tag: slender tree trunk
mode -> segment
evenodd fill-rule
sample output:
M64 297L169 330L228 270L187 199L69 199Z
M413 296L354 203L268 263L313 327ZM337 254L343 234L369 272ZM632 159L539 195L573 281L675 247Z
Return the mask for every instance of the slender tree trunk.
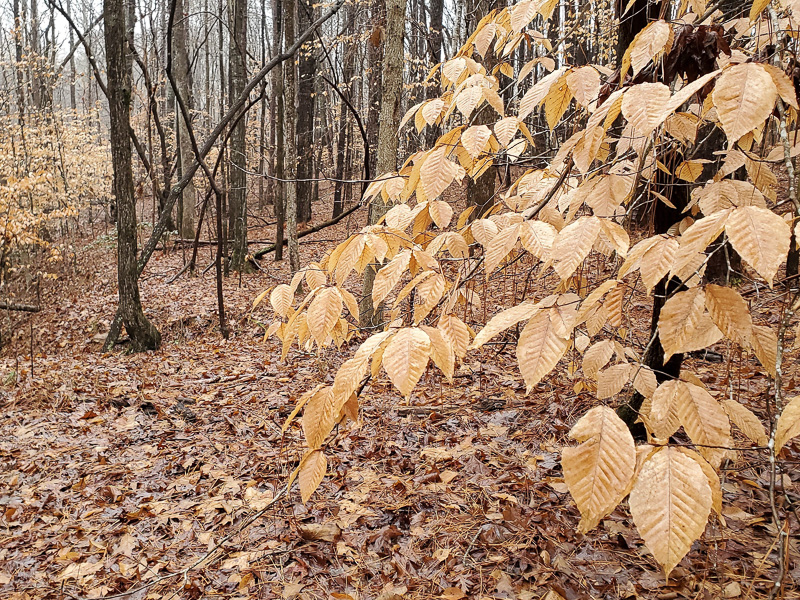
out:
M300 269L297 230L298 206L297 166L298 158L296 141L297 103L297 66L295 60L291 60L286 63L285 74L285 91L286 95L285 120L286 155L285 168L285 179L290 180L286 184L286 226L288 237L288 248L291 273ZM284 0L284 30L285 42L287 47L294 43L297 0Z
M430 24L428 34L428 47L430 63L430 67L440 62L443 40L443 16L444 0L429 0L428 5L430 13ZM430 81L426 91L426 99L432 99L438 97L440 93L440 84ZM432 147L437 139L439 127L429 125L426 136L427 146Z
M285 177L285 123L284 116L285 112L284 89L284 73L288 63L285 63L273 71L273 94L275 98L276 110L276 115L273 121L276 135L274 170L277 179L273 189L275 193L273 200L276 217L276 241L275 260L280 262L283 258L283 249L286 207L286 184L282 181ZM273 36L276 52L280 52L282 48L283 32L283 0L273 0Z
M310 180L313 176L313 130L315 107L316 102L313 97L316 62L312 44L308 43L300 49L298 56L298 80L296 132L297 154L297 200L298 204L297 215L298 223L308 223L312 216L312 194L313 186ZM297 6L297 26L300 31L307 29L313 21L313 2L309 0L296 0Z
M382 96L377 155L377 175L395 171L397 167L397 157L399 141L397 132L401 115L401 107L403 84L403 58L405 23L406 0L387 0L386 34L382 76ZM374 309L372 301L372 289L377 268L371 265L364 272L364 292L360 307L362 327L374 327L382 322L382 311ZM375 224L385 215L390 206L378 196L370 206L369 219L370 224Z
M343 99L340 103L338 119L338 130L336 148L335 179L334 189L333 218L339 215L344 211L343 189L345 184L343 183L345 172L345 151L347 144L347 108ZM352 81L352 74L354 58L354 52L347 52L343 60L343 81L342 86L346 86L347 92L351 98L354 85ZM350 5L348 5L345 17L346 22L353 23ZM352 27L348 30L352 33Z
M377 164L377 154L382 85L381 85L385 29L385 7L384 0L373 0L370 10L372 23L374 24L372 33L366 45L367 49L368 92L367 127L367 133L370 149L370 171L376 174ZM344 84L349 86L349 82L345 80Z
M247 244L247 179L245 170L247 166L246 153L246 115L234 127L230 140L230 161L228 198L229 222L229 233L232 237L230 266L232 270L240 271L246 268ZM229 53L229 66L230 98L237 98L243 91L246 85L247 13L247 0L234 0Z
M125 14L123 4L115 0L104 0L104 27L108 80L110 131L113 168L113 188L117 204L117 257L120 312L134 351L156 349L160 344L160 334L144 315L141 304L138 283L136 221L136 212L131 157L131 147L128 133L130 125L129 114L132 96L131 85L131 73L127 66Z
M175 16L172 47L174 54L173 61L175 77L178 90L189 110L193 106L192 93L192 78L187 48L187 23L188 15L186 9L185 0L175 0ZM189 182L183 191L180 206L181 219L180 230L181 237L190 238L194 235L194 221L196 198L196 190L193 182ZM181 111L176 111L177 131L179 145L181 176L184 168L192 163L194 156L188 130L191 124L184 121Z

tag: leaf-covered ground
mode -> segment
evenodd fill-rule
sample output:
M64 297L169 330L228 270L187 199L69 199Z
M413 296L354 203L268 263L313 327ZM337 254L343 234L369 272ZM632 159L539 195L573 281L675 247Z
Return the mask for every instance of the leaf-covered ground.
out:
M585 537L576 533L579 516L560 475L559 450L571 425L596 401L588 390L577 392L567 364L527 396L515 363L512 336L469 356L450 387L431 369L407 404L382 376L363 391L360 423L340 428L331 444L328 478L306 506L295 492L270 504L297 463L302 439L298 424L280 431L298 396L318 383L331 381L336 367L358 342L319 358L291 349L288 364L280 364L277 340L261 341L267 311L250 312L257 293L288 278L287 265L263 260L263 272L225 279L225 295L233 336L226 342L218 333L213 273L166 283L182 266L182 252L155 255L143 277L142 292L147 312L165 335L159 352L134 355L99 350L116 302L113 252L100 242L80 250L72 275L44 289L43 312L15 321L15 336L4 349L0 365L0 597L16 599L98 597L136 590L129 598L457 598L764 598L776 572L765 454L749 450L723 471L724 522L715 518L667 583L641 542L624 505ZM690 366L713 391L737 395L762 417L768 382L754 358L734 353L731 362L688 361ZM800 444L795 441L786 451L788 472L779 486L779 508L794 532L798 527ZM474 322L490 316L520 288L523 264L481 289L483 305ZM300 249L311 260L359 225L352 219L318 233ZM752 291L747 297L763 314L762 325L777 323L781 289ZM649 300L637 294L625 309L641 344L649 326ZM784 598L800 597L800 553L795 539L791 541ZM159 580L194 564L227 535L223 548L185 575ZM788 360L788 393L800 382L794 350ZM269 505L264 514L243 529L250 516ZM527 292L536 294L536 279L530 280ZM601 264L589 279L602 277ZM210 261L205 248L200 264Z

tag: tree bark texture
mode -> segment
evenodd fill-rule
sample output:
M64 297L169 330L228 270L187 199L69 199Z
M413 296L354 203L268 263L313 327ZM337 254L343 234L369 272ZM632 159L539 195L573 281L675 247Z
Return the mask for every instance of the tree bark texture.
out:
M288 249L291 273L295 272L300 269L299 258L299 251L297 235L298 210L297 166L298 158L296 141L297 103L297 58L287 61L285 69L285 137L286 143L285 178L289 180L286 184L286 226L288 237ZM297 0L284 0L284 34L287 47L294 43Z
M178 91L189 110L193 105L191 72L187 49L187 15L185 0L175 0L175 18L172 41L174 73ZM182 193L180 208L180 235L187 238L194 236L194 221L196 198L196 191L193 181L189 181ZM176 111L176 116L180 158L181 172L194 160L194 156L188 130L191 125L185 121L180 111Z
M116 0L104 0L105 11L104 28L107 61L110 131L113 171L113 188L117 206L117 253L119 305L122 319L131 341L133 351L140 351L159 348L161 338L158 331L144 315L141 304L138 285L137 248L135 202L129 134L129 114L132 96L131 87L131 71L126 67L129 63L126 57L126 33L124 5Z
M312 199L313 186L311 180L313 176L313 136L315 108L315 100L313 96L316 65L315 52L312 44L308 42L300 50L298 54L298 83L296 133L297 147L297 200L298 204L297 219L299 223L308 223L312 216ZM314 20L313 15L314 3L310 0L297 0L297 23L299 30L305 30Z
M229 219L228 231L231 238L231 249L230 268L239 271L246 268L247 244L247 179L245 170L247 166L246 141L246 115L234 127L230 141L230 160L228 201ZM247 0L233 0L233 8L231 34L229 53L229 70L230 98L236 98L241 95L247 82L246 66L247 52Z

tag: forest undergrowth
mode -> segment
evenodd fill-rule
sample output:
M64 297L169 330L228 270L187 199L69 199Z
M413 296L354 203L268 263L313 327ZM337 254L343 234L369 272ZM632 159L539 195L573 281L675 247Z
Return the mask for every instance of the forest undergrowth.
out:
M298 422L281 431L299 396L319 384L330 384L340 363L359 345L358 337L320 358L291 348L287 364L280 363L280 341L264 339L265 311L251 308L257 292L289 280L288 264L264 259L259 272L224 280L232 336L223 341L218 329L212 271L205 286L186 276L167 283L184 263L181 249L156 254L141 281L146 312L165 336L160 351L137 354L99 351L117 299L110 247L95 239L79 250L72 268L81 275L44 286L41 312L14 321L16 336L4 347L0 367L0 596L15 599L100 597L139 589L125 598L445 598L557 599L603 598L760 598L772 586L777 568L770 553L777 535L770 520L768 462L762 453L744 450L721 471L724 506L667 581L643 544L623 504L586 535L576 534L580 516L562 478L560 453L572 425L596 402L593 392L577 386L571 354L528 395L513 352L513 330L474 353L454 372L455 385L443 385L442 373L430 369L408 402L381 376L364 389L360 423L342 426L329 446L328 473L313 501L304 505L296 492L274 501L301 456L303 433ZM728 386L759 418L770 382L753 356L729 351L724 340L710 353L686 357L692 370L716 396ZM465 321L481 323L515 298L536 297L541 281L524 281L522 264L497 273L479 290L482 307ZM303 264L319 260L331 241L342 241L365 224L362 213L304 239L300 246ZM776 326L785 291L779 284L773 290L744 285L739 290L765 325ZM647 331L652 302L638 287L626 301L624 313L632 331ZM800 499L800 468L780 481L796 530ZM788 392L800 386L795 340L788 338L784 385ZM796 566L786 574L785 598L800 595L800 572ZM610 266L598 261L583 273L591 285L607 278ZM799 464L798 444L788 445L786 465ZM789 565L799 565L797 540L789 540ZM197 567L185 572L228 535L229 539ZM273 230L253 232L253 239L271 239Z

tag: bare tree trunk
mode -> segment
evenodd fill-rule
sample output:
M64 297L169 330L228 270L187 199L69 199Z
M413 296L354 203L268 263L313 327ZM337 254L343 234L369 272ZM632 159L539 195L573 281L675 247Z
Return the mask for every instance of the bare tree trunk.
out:
M298 203L297 216L298 223L308 223L312 216L312 194L313 186L310 180L313 176L313 130L315 107L316 102L313 97L316 62L312 44L308 43L300 50L298 57L298 82L296 136L298 162L297 167L297 199ZM304 30L314 21L313 14L313 3L309 0L296 0L297 6L297 24L300 31Z
M230 161L228 198L229 220L229 233L232 237L230 268L239 271L246 268L247 244L247 179L245 170L247 166L246 153L246 115L235 124L230 141ZM247 0L234 0L229 55L229 64L230 98L237 98L243 91L247 82L246 68L247 30Z
M368 87L367 132L370 149L370 171L376 174L379 124L382 86L381 82L384 44L384 29L380 26L385 23L385 9L384 0L373 0L370 10L373 27L372 33L366 45L367 51ZM350 82L345 81L345 86Z
M297 101L297 81L295 61L288 61L285 67L285 89L286 93L285 122L286 155L285 168L285 177L288 181L286 185L286 227L288 231L288 248L291 273L300 269L297 230L298 203L297 198L298 189L296 180L298 159L296 137ZM286 0L284 4L284 34L287 47L294 43L297 0Z
M406 0L388 0L386 4L387 16L386 36L382 75L382 96L377 155L377 175L395 171L397 167L397 156L399 141L397 133L401 116L401 107L403 84L403 59ZM374 309L372 301L372 289L377 268L370 266L364 272L363 296L360 309L362 327L376 327L382 320L382 311ZM377 196L370 207L369 224L375 224L385 215L390 206Z
M338 120L338 131L336 149L336 157L333 212L331 216L336 217L344 211L343 189L344 185L343 181L345 172L345 151L347 144L347 109L344 99L341 99ZM346 87L346 92L352 98L353 86L352 77L354 54L351 50L343 58L343 80L342 85ZM349 5L345 14L345 21L352 25L354 22L352 18L352 10ZM353 26L349 26L347 32L352 33Z
M430 24L428 34L428 48L430 60L430 67L440 62L443 40L443 16L444 0L429 0L428 4L430 15ZM439 127L434 127L432 124L427 131L427 146L432 147L437 139ZM426 94L426 98L430 99L438 97L440 93L440 85L433 83L427 87Z
M285 196L286 184L281 180L285 178L285 162L284 79L283 74L288 65L284 64L273 72L273 94L275 98L275 116L272 124L275 129L275 147L274 170L276 178L273 189L275 194L273 200L277 224L276 229L276 240L275 261L283 260L283 250L286 200ZM283 27L283 0L273 0L273 37L276 53L282 49Z
M140 351L159 348L161 338L159 332L144 315L141 304L138 283L136 221L136 212L131 157L131 147L128 133L130 125L129 114L131 102L131 73L127 66L129 62L126 57L126 17L123 4L115 0L104 0L104 28L108 79L110 132L113 168L113 188L117 205L117 251L119 299L121 317L130 338L133 351Z
M172 47L174 51L174 70L178 91L189 109L193 107L192 92L192 77L187 48L187 14L185 0L175 0L175 16ZM183 238L191 238L194 233L194 221L196 198L196 192L194 184L191 180L184 189L181 197L180 210L181 221L180 226L180 233ZM180 112L176 110L177 132L179 143L179 154L181 169L180 175L183 176L183 171L194 159L191 142L188 132L190 124L185 122Z

